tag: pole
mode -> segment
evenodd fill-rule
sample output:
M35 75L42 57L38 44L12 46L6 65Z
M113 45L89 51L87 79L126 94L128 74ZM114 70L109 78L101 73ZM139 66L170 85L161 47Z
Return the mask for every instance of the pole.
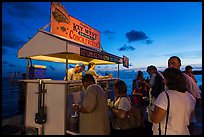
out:
M66 76L65 80L67 81L68 79L67 74L68 76L68 52L66 52Z
M120 77L119 74L119 63L118 66L118 79Z
M68 78L67 76L68 74L68 43L66 41L66 74L65 72L66 76L65 79L67 82Z
M29 79L29 76L28 78L29 74L29 59L27 59L26 64L26 79Z

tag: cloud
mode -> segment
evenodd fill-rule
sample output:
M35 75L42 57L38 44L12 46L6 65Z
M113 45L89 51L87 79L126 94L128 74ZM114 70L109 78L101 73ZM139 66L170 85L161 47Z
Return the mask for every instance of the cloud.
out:
M107 31L104 31L104 35L112 35L116 33L114 32L109 30L105 30Z
M124 45L117 50L121 51L125 51L130 50L131 51L135 50L135 48L131 46L128 46L124 44Z
M57 70L55 68L50 65L49 64L49 68L52 70Z
M6 33L4 32L9 32L9 33L13 32L13 26L9 23L7 23L3 22L2 25L2 29L3 27L2 32Z
M17 66L13 64L9 64L9 67L15 67Z
M151 44L154 42L151 40L150 39L143 31L137 31L133 30L131 31L126 33L126 37L128 40L128 42L141 41L145 41L142 43L149 45L147 44Z
M6 65L10 67L15 67L17 66L6 61L1 62L4 64L2 65Z
M3 28L2 31L2 46L4 47L8 47L12 48L17 49L21 46L26 43L26 42L13 33L13 28L11 24L9 23L7 23L3 22L2 27Z
M35 2L5 2L3 3L3 7L2 9L4 14L6 18L10 18L11 23L15 25L15 24L19 23L21 23L17 25L20 27L22 27L22 29L29 30L37 29L35 28L35 26L29 24L29 22L33 22L34 21L39 20L39 18L44 20L45 18L49 19L50 15L49 11L50 10L46 11ZM17 22L12 21L12 19L19 21ZM16 26L14 26L16 31L17 30L20 28L16 28Z
M153 40L147 39L149 40L145 40L143 43L147 45L154 43L153 42Z
M148 39L150 38L147 36L146 35L143 31L137 31L133 30L131 31L127 33L126 32L126 37L128 40L128 42L138 41Z
M8 52L8 50L4 47L2 47L2 55L9 53Z
M2 37L2 46L8 47L16 49L18 49L18 48L26 43L24 40L19 40L18 36L17 38L16 35L10 35L9 37L4 35Z
M129 66L133 66L130 62Z
M4 64L8 64L8 62L6 61L1 62Z
M114 36L115 32L109 30L105 30L103 33L104 35L108 37L109 41L110 40L114 39L113 34Z
M190 64L193 68L193 70L202 70L202 64Z
M187 52L183 52L175 53L165 54L164 56L170 57L173 56L177 56L181 58L181 59L184 58L190 58L188 59L197 58L201 58L202 56L202 51L189 51Z
M38 6L31 2L11 2L6 4L8 5L4 7L6 8L8 14L12 16L20 18L25 20L29 18L38 17L39 17L39 13L41 17L43 16L47 16L43 11L42 13L43 9L40 9Z

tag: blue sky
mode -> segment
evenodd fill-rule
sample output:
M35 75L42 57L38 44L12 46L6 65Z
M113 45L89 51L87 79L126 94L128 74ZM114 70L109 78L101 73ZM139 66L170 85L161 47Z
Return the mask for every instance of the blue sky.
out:
M168 58L173 55L177 55L182 59L182 66L191 65L196 69L202 67L202 2L60 2L66 9L69 14L101 32L101 42L103 49L110 53L121 57L124 55L128 57L131 65L129 69L145 69L149 64L154 65L160 68L166 68ZM26 71L26 61L17 57L18 50L31 38L35 35L40 28L50 22L50 2L2 2L2 71L3 77L7 77L9 72L20 71L18 72ZM65 65L60 63L54 63L38 61L33 61L34 64L46 65L48 74L54 71L60 73L65 71ZM96 67L97 70L114 69L117 67L109 65L111 66L100 66ZM121 69L127 69L122 67L121 67Z

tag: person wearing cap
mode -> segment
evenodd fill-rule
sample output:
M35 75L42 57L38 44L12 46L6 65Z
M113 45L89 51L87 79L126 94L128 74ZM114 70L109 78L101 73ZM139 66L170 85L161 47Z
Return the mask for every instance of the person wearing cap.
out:
M81 80L82 78L82 71L86 70L85 69L85 65L82 63L80 62L76 64L74 68L70 68L67 72L67 80ZM65 75L64 80L66 80L66 76Z

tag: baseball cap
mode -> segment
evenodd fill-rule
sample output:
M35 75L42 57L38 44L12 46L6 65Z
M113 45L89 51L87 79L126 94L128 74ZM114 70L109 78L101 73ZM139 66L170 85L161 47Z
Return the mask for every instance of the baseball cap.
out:
M80 66L84 72L85 68L85 65L81 62L80 62L76 64L76 66Z

